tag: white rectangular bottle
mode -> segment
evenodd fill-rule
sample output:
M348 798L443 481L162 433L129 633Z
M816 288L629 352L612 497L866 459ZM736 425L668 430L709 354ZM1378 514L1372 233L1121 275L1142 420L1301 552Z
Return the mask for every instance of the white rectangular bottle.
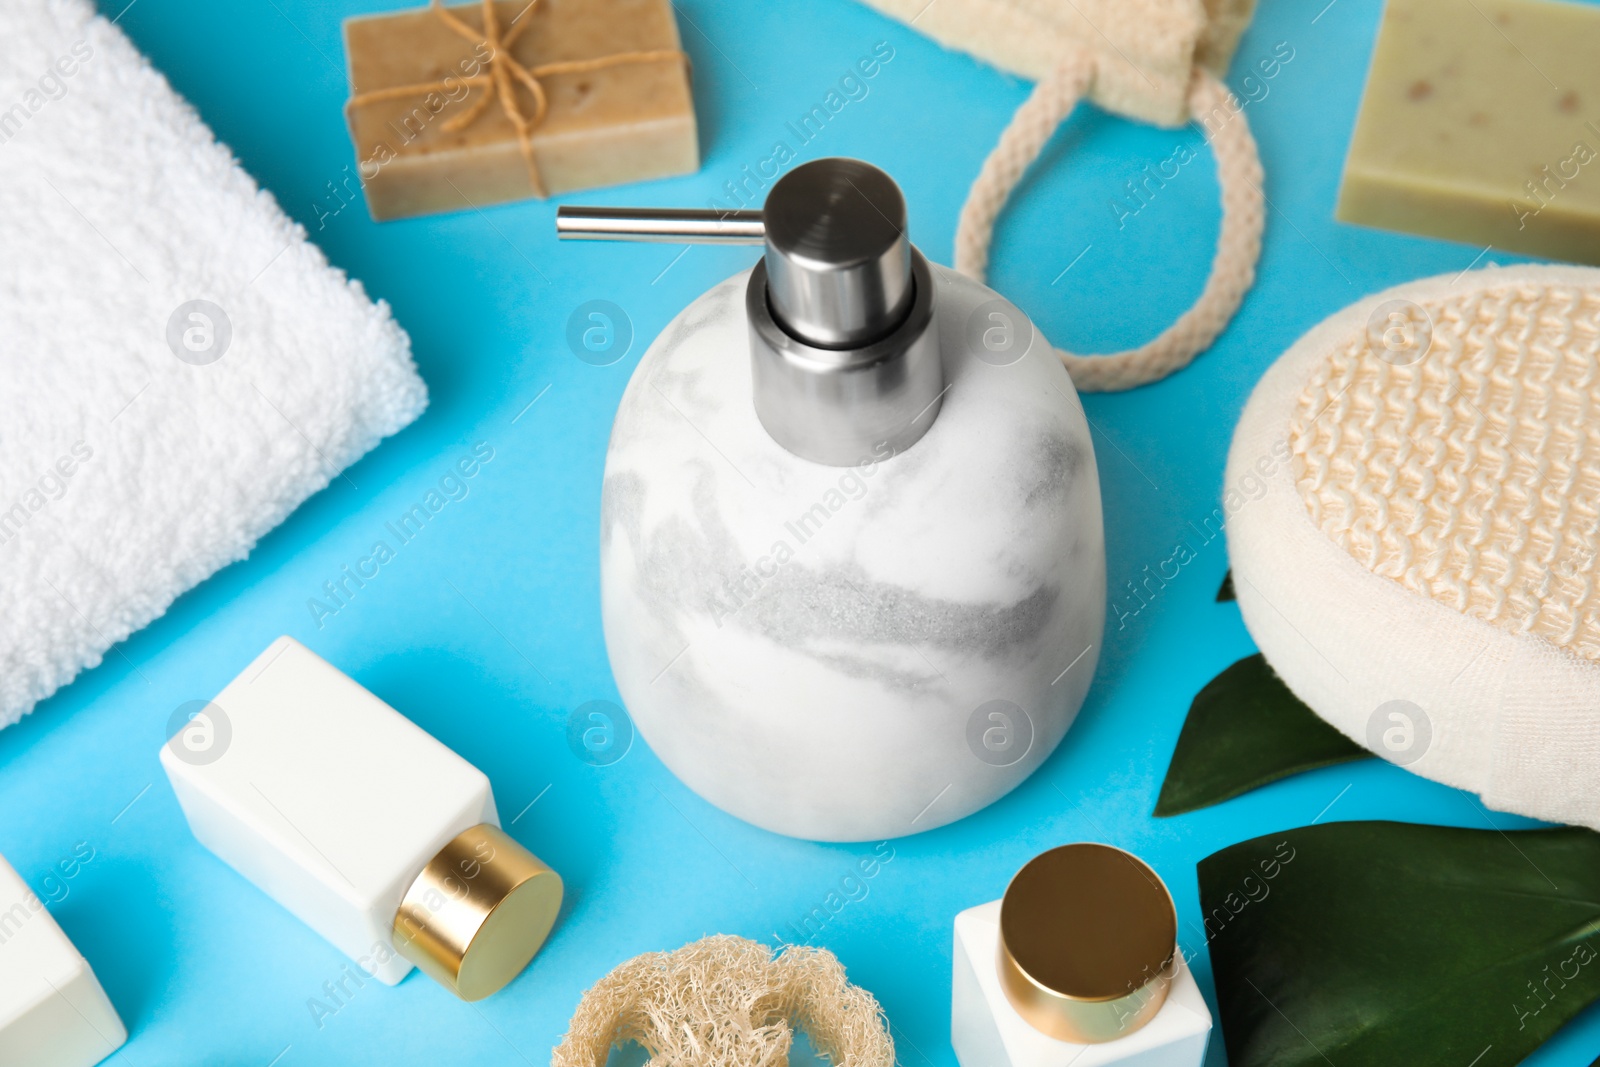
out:
M193 832L199 841L382 982L397 984L415 963L466 1000L488 995L520 972L547 936L563 892L558 876L500 830L488 779L482 772L295 640L282 636L211 701L180 708L160 757ZM496 950L473 952L492 941Z
M0 856L0 1064L33 1067L90 1067L111 1055L126 1042L127 1032L88 964L53 919L43 902L4 859Z

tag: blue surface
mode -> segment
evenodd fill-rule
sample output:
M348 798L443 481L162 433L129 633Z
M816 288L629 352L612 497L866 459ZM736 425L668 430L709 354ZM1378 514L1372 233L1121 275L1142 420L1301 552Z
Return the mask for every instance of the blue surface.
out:
M544 1064L582 990L622 959L719 931L772 941L832 893L869 848L784 840L742 824L689 794L641 743L610 767L579 761L564 740L568 713L588 700L616 700L601 637L597 591L597 500L608 429L623 386L649 340L695 295L754 260L755 250L556 244L551 202L375 226L359 201L334 212L354 159L343 126L342 16L394 7L394 0L137 0L121 20L127 32L333 260L394 307L433 394L428 414L301 508L246 561L213 578L0 739L0 849L35 887L81 841L96 851L51 910L93 964L133 1035L118 1062L129 1064ZM210 696L279 633L293 634L485 770L516 836L563 873L571 894L549 947L507 991L474 1007L416 975L392 990L370 982L318 1025L308 1005L346 960L194 842L156 759L170 713L182 702ZM886 1007L904 1064L955 1064L948 1037L952 915L999 895L1010 873L1041 849L1073 839L1107 840L1146 857L1171 885L1203 988L1212 981L1198 926L1194 863L1220 846L1312 820L1380 818L1508 828L1530 824L1482 811L1474 799L1376 761L1315 772L1209 810L1162 822L1149 815L1189 699L1219 669L1254 649L1234 607L1212 602L1226 562L1215 540L1122 629L1113 620L1096 682L1078 724L1042 770L1009 797L957 825L893 843L893 859L816 936ZM1262 147L1272 207L1258 283L1230 331L1191 369L1155 387L1088 400L1103 482L1112 596L1214 509L1230 432L1249 389L1272 359L1312 324L1373 289L1470 265L1479 249L1337 225L1330 216L1380 7L1375 0L1280 0L1263 5L1231 76ZM885 167L905 186L918 245L948 263L957 213L974 173L1028 88L847 0L683 0L679 18L694 67L705 166L692 177L563 198L575 202L700 205L786 139L801 157L858 154ZM1079 111L1000 225L992 280L1061 345L1098 352L1151 337L1195 298L1212 251L1218 211L1212 165L1204 151L1119 230L1110 203L1124 182L1200 138ZM478 441L495 449L464 500L454 502L343 608L317 625L306 605ZM604 368L578 360L564 341L569 313L591 298L620 304L636 333L626 357ZM881 40L896 52L868 87L805 146L786 129ZM1590 1011L1528 1062L1547 1067L1587 1064L1600 1046L1600 1012ZM1295 55L1269 82L1242 79L1282 41ZM1373 901L1374 922L1405 922Z

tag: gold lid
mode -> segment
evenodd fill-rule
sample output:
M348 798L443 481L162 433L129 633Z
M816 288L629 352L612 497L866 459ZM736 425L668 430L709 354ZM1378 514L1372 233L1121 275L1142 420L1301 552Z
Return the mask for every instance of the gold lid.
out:
M1034 858L1017 873L1006 890L1001 906L998 966L1002 987L1009 1002L1029 1025L1055 1039L1081 1044L1101 1043L1129 1035L1149 1022L1163 1005L1176 967L1176 912L1167 888L1154 871L1132 854L1107 845L1083 843L1057 847Z
M553 925L563 897L563 883L558 875L498 827L484 822L454 837L425 867L406 892L394 919L393 938L397 952L466 1001L477 1001L497 991L519 974L541 947Z

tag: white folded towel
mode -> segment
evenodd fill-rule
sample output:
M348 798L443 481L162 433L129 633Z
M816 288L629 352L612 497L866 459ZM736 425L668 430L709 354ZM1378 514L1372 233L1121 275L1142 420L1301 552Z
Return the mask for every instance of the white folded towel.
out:
M382 439L417 418L427 401L404 335L387 310L335 269L121 33L85 0L7 0L0 10L0 724L9 725L135 630L161 615L178 595L230 562L244 558L262 535Z

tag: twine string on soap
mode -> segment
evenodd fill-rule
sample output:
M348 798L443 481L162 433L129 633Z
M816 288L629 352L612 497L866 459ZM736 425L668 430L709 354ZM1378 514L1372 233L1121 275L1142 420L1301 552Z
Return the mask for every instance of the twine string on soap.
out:
M1199 299L1165 331L1143 346L1107 355L1085 357L1057 349L1079 391L1119 391L1156 381L1187 365L1216 339L1231 319L1254 280L1264 222L1263 174L1254 138L1238 105L1225 109L1226 119L1215 131L1205 128L1204 118L1231 102L1230 91L1208 70L1196 68L1188 100L1191 115L1205 133L1215 155L1223 218L1209 276ZM956 270L983 282L995 221L1015 185L1092 83L1093 63L1079 54L1041 80L1013 118L975 180L961 213L956 234Z
M548 96L539 79L553 75L591 72L613 66L671 59L689 65L688 55L679 50L637 50L582 60L555 61L530 67L515 59L510 49L533 21L528 16L539 0L533 0L506 31L501 30L495 0L483 0L483 29L477 30L446 8L442 0L430 0L430 8L451 31L481 47L489 54L489 72L370 91L353 96L347 105L352 108L379 101L449 91L460 84L485 90L465 112L446 121L441 128L452 133L472 125L496 100L515 130L534 193L543 199L548 193L534 155L532 135L548 113ZM525 114L517 87L525 88L533 98L532 114Z

